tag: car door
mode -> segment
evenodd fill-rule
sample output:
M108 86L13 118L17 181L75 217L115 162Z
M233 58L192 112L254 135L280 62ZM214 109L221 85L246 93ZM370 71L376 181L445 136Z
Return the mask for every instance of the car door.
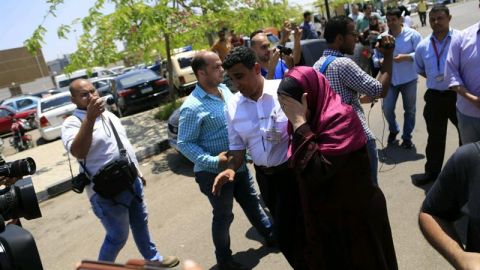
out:
M12 121L12 117L10 116L13 112L10 111L5 108L0 108L0 134L2 134L10 132Z

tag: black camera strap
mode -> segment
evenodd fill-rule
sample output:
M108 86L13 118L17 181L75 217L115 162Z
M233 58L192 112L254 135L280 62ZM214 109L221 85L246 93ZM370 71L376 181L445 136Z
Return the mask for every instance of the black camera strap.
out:
M127 153L126 149L125 149L123 144L119 137L118 133L115 128L113 123L109 117L108 121L109 119L110 126L111 126L117 143L120 155L120 156L124 157L128 157L129 161L130 159L130 158L127 154Z
M128 162L133 162L130 158L123 144L113 123L110 118L108 118L110 125L112 128L119 150L120 156L128 159L130 161ZM142 201L142 198L136 194L135 193L133 189L133 186L129 186L128 189L135 197L137 200Z

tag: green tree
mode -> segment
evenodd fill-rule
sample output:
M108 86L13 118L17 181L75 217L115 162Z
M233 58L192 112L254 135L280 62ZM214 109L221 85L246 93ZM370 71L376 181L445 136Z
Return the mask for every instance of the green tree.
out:
M65 70L70 73L76 69L107 65L123 59L129 59L131 63L145 62L150 63L161 57L167 56L166 47L175 48L190 44L196 49L209 48L209 37L223 27L236 30L236 32L247 34L255 30L269 26L280 27L284 19L295 18L300 18L300 9L289 7L287 1L275 4L268 0L173 0L97 0L86 17L73 20L70 25L61 25L57 31L58 38L66 38L73 25L80 23L83 29L83 33L78 40L77 49L71 56L71 63ZM29 39L25 40L25 46L33 53L44 44L43 36L47 30L43 26L43 22L37 28ZM64 0L48 0L50 7L44 17L44 21L50 16L56 16L55 12L60 5L64 4ZM107 3L115 4L115 10L110 14L103 14L101 11ZM115 42L120 42L125 45L124 51L118 53Z

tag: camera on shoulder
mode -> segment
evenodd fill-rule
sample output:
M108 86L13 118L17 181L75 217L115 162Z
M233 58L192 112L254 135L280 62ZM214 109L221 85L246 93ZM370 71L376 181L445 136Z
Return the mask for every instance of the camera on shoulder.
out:
M32 158L26 158L7 163L2 158L0 161L0 176L11 178L16 182L0 190L0 270L26 269L39 270L43 269L39 253L34 239L31 233L21 227L21 223L5 225L5 221L13 219L24 218L28 220L38 218L42 216L31 177L23 178L24 176L34 174L36 170L36 164Z

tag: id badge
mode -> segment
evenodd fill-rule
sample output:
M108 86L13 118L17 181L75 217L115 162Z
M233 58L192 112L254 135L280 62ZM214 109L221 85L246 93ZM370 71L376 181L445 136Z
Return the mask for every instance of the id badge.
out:
M442 82L444 80L444 76L443 75L439 75L435 77L435 78L437 82Z
M279 143L281 139L281 134L277 129L273 128L266 130L266 137L267 141L268 141L275 145Z

